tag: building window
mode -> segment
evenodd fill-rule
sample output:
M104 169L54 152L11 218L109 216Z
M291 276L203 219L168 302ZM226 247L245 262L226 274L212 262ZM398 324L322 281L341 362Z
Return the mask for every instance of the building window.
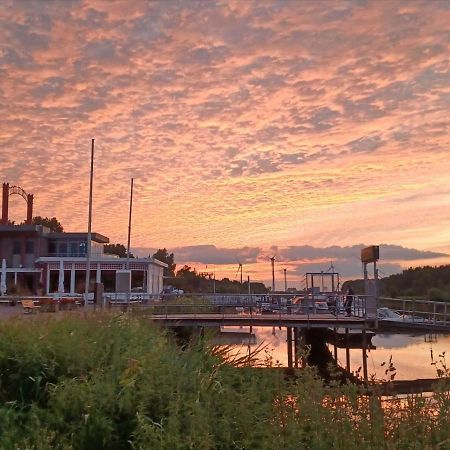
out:
M56 242L54 241L49 241L48 247L48 251L50 255L55 255L57 253Z
M67 243L65 242L60 242L59 245L59 252L58 252L60 256L66 256L67 254Z
M86 255L87 251L87 244L84 242L83 242L79 244L79 252L80 256L82 256Z
M70 256L74 257L78 256L78 248L79 246L77 242L72 242L68 245L70 245Z
M21 242L19 241L14 241L13 246L13 254L16 255L20 255L21 253Z
M30 240L27 240L26 243L26 254L33 254L34 252L34 241Z

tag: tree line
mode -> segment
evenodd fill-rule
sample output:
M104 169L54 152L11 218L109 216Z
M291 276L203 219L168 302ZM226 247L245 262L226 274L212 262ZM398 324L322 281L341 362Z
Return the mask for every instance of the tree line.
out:
M152 257L169 265L164 270L164 285L186 292L207 293L213 292L220 293L229 293L234 294L247 293L249 289L248 282L241 283L235 280L231 280L228 278L216 279L213 273L204 273L198 272L195 268L185 265L176 271L176 264L174 260L174 254L168 252L166 248L163 248L154 253ZM268 288L263 283L257 282L250 282L250 291L254 294L263 294L268 292Z
M442 265L437 267L427 266L405 269L401 273L392 275L379 280L379 285L380 295L385 297L400 298L404 297L409 298L417 298L426 299L432 301L450 301L450 265ZM357 294L364 294L364 279L347 281L344 285L344 291L349 282Z

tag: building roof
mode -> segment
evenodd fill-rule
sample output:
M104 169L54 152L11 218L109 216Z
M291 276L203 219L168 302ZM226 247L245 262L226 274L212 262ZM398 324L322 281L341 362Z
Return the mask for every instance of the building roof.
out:
M41 234L46 234L50 233L50 229L46 227L41 225L23 224L19 225L9 224L0 224L0 232L15 233L22 233L26 232L28 233L33 232Z
M50 257L41 257L36 259L36 263L53 263L61 261L66 262L83 263L87 261L87 257L62 257L52 256ZM153 264L162 267L167 267L169 266L165 263L153 258L130 258L129 261L130 264L136 263L143 264ZM117 258L93 257L90 262L94 264L99 263L121 263L123 264L127 262L127 258Z
M53 232L47 227L41 225L23 224L19 225L7 224L0 224L0 233L4 232L9 234L13 233L16 234L25 233L29 234L33 232L52 239L70 239L87 240L88 233L84 232ZM98 243L107 244L110 242L109 238L99 233L93 232L91 235L91 240Z
M63 238L76 239L87 240L88 233L80 232L53 232L48 235L49 238L56 239L65 239ZM91 235L91 240L98 243L107 244L110 242L109 238L99 233L92 232Z

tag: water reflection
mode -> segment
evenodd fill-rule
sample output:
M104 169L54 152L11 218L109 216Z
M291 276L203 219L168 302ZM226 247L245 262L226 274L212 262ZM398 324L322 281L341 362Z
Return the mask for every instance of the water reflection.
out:
M436 361L439 355L445 353L450 354L450 335L428 334L405 334L379 333L372 338L372 342L377 348L373 350L368 350L368 373L379 379L386 378L385 372L386 368L383 363L387 364L392 355L392 362L396 369L396 380L403 380L421 378L436 378L436 367L431 364L431 351ZM287 367L286 336L286 328L252 327L256 337L256 342L249 346L251 350L264 343L268 345L267 349L275 364ZM355 372L362 365L362 349L350 349L350 369ZM337 348L338 362L342 367L346 367L346 349ZM248 345L236 345L236 351L240 354L248 353ZM237 329L241 331L249 331L249 328L238 328L226 327L226 329ZM448 362L450 367L450 359Z

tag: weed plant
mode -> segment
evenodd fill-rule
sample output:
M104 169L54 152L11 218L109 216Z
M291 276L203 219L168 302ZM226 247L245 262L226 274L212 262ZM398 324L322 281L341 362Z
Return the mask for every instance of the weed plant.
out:
M282 370L263 370L252 368L255 359L234 360L235 367L226 351L211 347L206 340L198 340L183 349L176 345L170 334L152 325L148 319L127 314L102 313L83 316L67 316L57 320L32 319L1 322L0 328L0 449L118 450L123 449L303 449L379 449L450 448L449 397L448 385L428 398L413 396L385 406L379 397L363 395L357 386L332 384L326 386L311 368L302 368L297 379L285 379Z

